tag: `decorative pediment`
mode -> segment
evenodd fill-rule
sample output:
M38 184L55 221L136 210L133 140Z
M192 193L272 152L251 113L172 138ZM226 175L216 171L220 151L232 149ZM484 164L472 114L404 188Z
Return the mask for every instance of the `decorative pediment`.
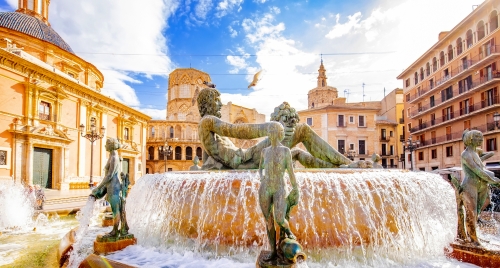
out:
M35 128L31 131L31 134L39 134L49 136L57 137L70 140L69 139L69 138L65 132L58 129L55 129L51 126L53 125L42 125Z
M72 72L78 74L84 70L78 65L73 63L72 63L64 61L61 61L57 63L54 65L60 66L61 70L64 72Z

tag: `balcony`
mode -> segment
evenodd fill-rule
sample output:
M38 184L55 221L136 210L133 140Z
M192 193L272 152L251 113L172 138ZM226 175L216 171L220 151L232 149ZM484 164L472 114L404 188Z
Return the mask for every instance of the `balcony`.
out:
M464 87L460 87L456 86L453 87L451 92L446 93L445 95L440 98L435 98L433 102L427 104L419 107L414 111L410 112L409 116L413 119L424 112L437 108L448 102L450 100L458 97L464 95L469 92L480 89L492 83L491 81L500 81L500 72L495 72L490 75L484 76L474 80L469 84Z
M390 138L389 136L381 136L380 139L380 141L385 142L387 142L391 139Z
M428 146L432 145L437 144L454 141L458 140L462 140L463 131L457 131L459 132L449 133L439 137L435 137L425 141L421 142L421 144L420 148L423 146ZM496 127L495 123L486 123L488 124L480 125L475 127L471 127L471 130L478 130L482 132L483 134L487 134L491 133L495 131L499 131L500 129Z
M430 120L428 125L426 121L417 126L410 129L410 134L442 123L453 119L468 115L471 113L480 111L489 107L500 103L498 96L494 96L492 99L488 99L480 101L459 110L459 113L457 114L453 112L447 115L435 118Z
M433 91L441 90L451 83L465 76L471 72L465 72L466 70L473 69L477 68L480 64L486 65L494 61L496 57L500 55L500 47L498 44L493 46L486 46L482 53L470 54L473 55L470 59L466 61L462 61L462 64L455 68L451 70L446 76L444 75L436 79L432 87L427 81L427 84L422 84L420 89L414 94L410 95L409 103L413 103L420 99L432 90Z

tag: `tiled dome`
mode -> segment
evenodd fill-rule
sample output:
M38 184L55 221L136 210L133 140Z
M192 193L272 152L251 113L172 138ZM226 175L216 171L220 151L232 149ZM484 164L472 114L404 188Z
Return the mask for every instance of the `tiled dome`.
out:
M49 26L40 20L32 16L21 13L15 12L0 12L0 27L2 27L10 29L30 35L53 44L69 52L74 54L70 46Z

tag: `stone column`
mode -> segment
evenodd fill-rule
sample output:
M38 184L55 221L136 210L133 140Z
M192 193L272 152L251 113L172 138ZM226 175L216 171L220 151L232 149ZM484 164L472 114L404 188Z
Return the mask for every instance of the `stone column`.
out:
M85 137L81 137L81 133L77 132L79 145L78 143L78 155L77 159L74 159L78 162L73 164L78 164L78 171L77 176L80 177L84 177L85 175L86 159L86 146L85 146L88 141ZM82 124L86 124L86 118L87 108L85 104L81 101L80 100L79 107L80 105L79 118L79 123Z

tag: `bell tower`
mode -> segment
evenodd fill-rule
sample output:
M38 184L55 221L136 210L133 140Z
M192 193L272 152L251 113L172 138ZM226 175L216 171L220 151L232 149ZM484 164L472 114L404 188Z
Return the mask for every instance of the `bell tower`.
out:
M317 87L325 87L327 86L327 82L326 71L323 64L322 55L321 58L321 62L320 67L318 71L319 73L317 83Z
M50 1L51 0L18 0L18 8L16 12L27 14L35 17L39 19L45 23L45 24L49 25L48 18L48 12Z

